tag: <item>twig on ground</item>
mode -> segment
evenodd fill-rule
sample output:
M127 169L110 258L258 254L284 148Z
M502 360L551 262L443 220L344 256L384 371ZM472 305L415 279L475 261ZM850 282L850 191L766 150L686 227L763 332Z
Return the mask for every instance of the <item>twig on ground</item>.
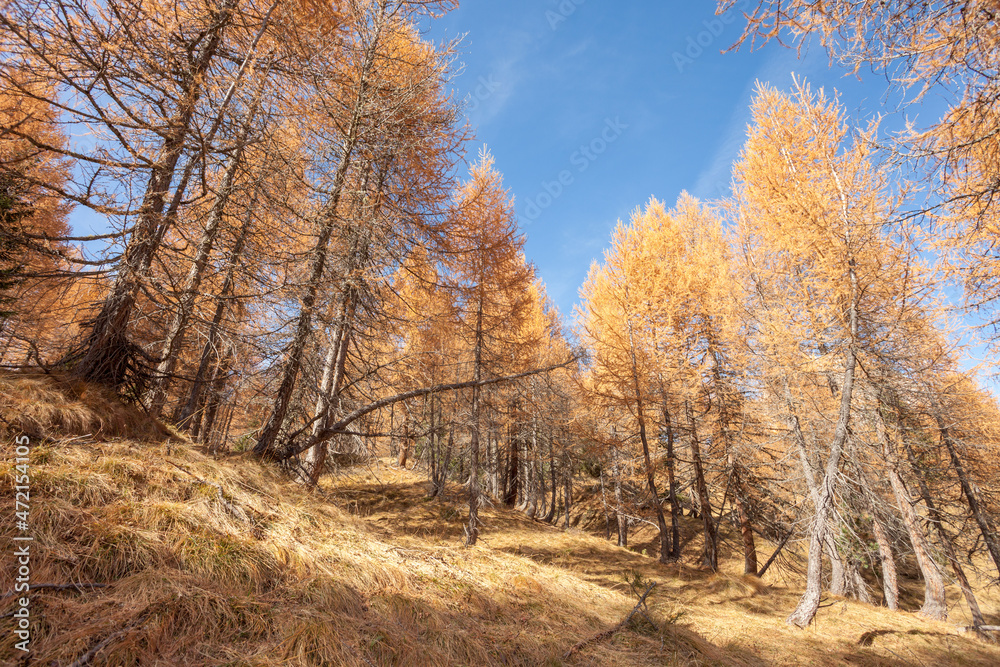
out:
M636 605L624 620L611 628L578 643L569 649L562 657L563 660L569 659L572 655L590 644L602 641L609 638L619 631L628 626L635 614L640 613L641 609L645 607L645 601L647 597L656 585L656 582L651 582L639 599ZM649 620L644 611L642 611L643 615Z
M83 667L89 664L94 657L102 650L119 638L144 624L150 613L148 609L129 625L109 635L68 666L71 667Z

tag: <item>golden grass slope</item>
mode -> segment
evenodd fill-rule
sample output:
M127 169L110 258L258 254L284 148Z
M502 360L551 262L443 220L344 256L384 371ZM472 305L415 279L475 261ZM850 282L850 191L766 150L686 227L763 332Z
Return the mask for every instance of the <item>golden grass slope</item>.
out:
M946 626L846 602L824 610L816 627L804 632L791 631L781 622L796 592L725 574L712 576L688 566L667 566L578 531L563 531L504 510L485 510L483 544L471 549L462 546L462 503L429 501L420 475L387 467L341 477L311 495L270 467L240 457L214 461L183 441L150 437L160 428L130 407L106 404L108 396L41 378L0 377L0 432L6 477L12 473L13 437L24 424L32 428L31 531L33 537L32 584L100 584L34 591L32 595L32 663L67 665L92 652L91 665L571 665L1000 664L1000 651ZM635 605L623 576L630 571L660 583L650 600L652 624L642 619L609 639L589 645L564 662L561 656L572 646L620 622ZM12 591L13 498L8 482L0 515L0 536L5 554L0 565L0 595ZM18 664L12 626L13 595L0 598L0 664ZM864 632L892 630L862 647L856 642ZM145 440L116 437L133 426ZM82 435L98 429L102 440Z
M149 433L141 414L125 406L112 423L101 398L93 411L84 402L68 396L64 415L56 393L65 390L48 380L4 378L3 408L4 476L12 474L14 423L33 427L31 488L32 584L86 584L82 588L42 589L32 593L32 663L67 665L94 649L93 665L516 665L560 664L559 656L574 643L619 621L632 606L627 596L581 580L564 571L493 549L390 541L378 527L345 512L321 494L311 495L270 467L246 460L215 461L181 442L56 437L57 430L70 423L74 434L98 424L106 437L120 423L131 422ZM732 664L691 631L668 627L664 633L636 633L583 651L574 664L664 664L657 656L674 655L683 663L708 656ZM6 615L0 628L0 662L13 665L22 655L14 648L13 619ZM8 510L0 514L0 537L8 554L15 531L12 496L6 492ZM0 569L0 592L12 592L14 568L7 554ZM14 595L4 596L0 616L14 609ZM33 396L40 397L40 406L28 405Z
M128 438L141 441L161 441L171 436L169 430L139 411L124 404L109 390L82 382L53 375L0 373L0 428L23 433L35 438L50 436L58 438L87 435L99 440L112 437Z

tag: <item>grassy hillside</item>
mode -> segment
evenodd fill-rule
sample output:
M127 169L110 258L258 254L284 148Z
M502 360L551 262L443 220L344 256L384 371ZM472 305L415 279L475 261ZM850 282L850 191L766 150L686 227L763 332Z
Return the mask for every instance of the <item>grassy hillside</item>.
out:
M797 599L793 580L771 586L733 574L735 560L715 575L685 564L667 566L577 529L565 531L499 508L485 511L482 543L473 549L462 547L464 508L457 488L444 500L428 500L422 475L387 465L350 471L310 494L271 468L241 457L215 460L102 393L46 379L0 379L0 421L8 476L15 431L32 435L32 583L74 586L36 590L32 602L32 660L37 665L69 665L82 658L94 665L800 665L1000 665L1000 648L956 632L956 626L841 600L830 600L809 631L792 631L782 621ZM638 616L626 629L587 644L564 660L570 648L620 623L637 602L627 581L636 577L659 583L649 598L649 618ZM0 636L0 662L17 664L11 616L5 615ZM13 500L8 491L0 531L7 546L14 534ZM0 592L13 589L13 564L8 554L0 571ZM994 621L998 611L996 598L982 601ZM13 609L13 596L6 595L0 616Z

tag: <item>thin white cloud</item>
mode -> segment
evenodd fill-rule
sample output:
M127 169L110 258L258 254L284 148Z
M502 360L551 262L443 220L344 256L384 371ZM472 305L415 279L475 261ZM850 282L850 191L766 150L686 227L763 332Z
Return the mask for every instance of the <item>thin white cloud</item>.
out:
M717 199L728 195L731 187L731 171L745 141L747 128L750 121L750 108L757 82L769 83L778 87L786 87L791 81L792 73L807 75L825 67L816 51L807 54L801 61L792 49L777 50L757 72L753 81L748 82L723 131L711 163L698 176L693 187L689 191L693 196L703 200Z
M488 69L477 73L476 78L465 85L467 106L466 115L473 126L484 126L503 112L518 86L524 78L524 62L529 55L537 49L536 40L530 32L522 30L505 36L503 52L493 59Z

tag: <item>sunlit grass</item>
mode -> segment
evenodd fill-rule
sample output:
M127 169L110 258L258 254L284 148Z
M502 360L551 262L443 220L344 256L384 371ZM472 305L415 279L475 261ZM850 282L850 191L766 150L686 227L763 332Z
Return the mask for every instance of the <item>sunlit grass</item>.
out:
M71 407L73 419L59 415L59 387L31 378L20 395L17 382L5 378L4 418L10 423L30 396L41 395L50 407L31 413L35 424L32 525L36 548L32 562L33 583L107 583L107 588L35 592L32 602L33 656L37 664L68 664L108 638L92 665L584 665L943 664L1000 665L1000 649L955 632L955 626L842 600L822 609L812 628L795 632L782 622L798 595L792 585L768 585L740 574L737 559L725 560L723 571L715 575L696 567L697 540L689 542L690 562L666 566L641 553L653 536L645 528L632 534L637 551L626 550L576 527L566 531L499 508L484 509L482 542L474 548L463 547L464 506L459 486L450 487L444 500L430 500L422 476L385 465L324 481L313 494L271 468L244 457L214 460L181 441L80 438L79 427L98 423L88 411L103 410L103 401ZM636 604L625 578L634 574L659 584L648 601L654 625L642 619L609 639L588 645L564 663L562 656L571 646L619 623ZM139 412L118 405L115 428L157 432ZM19 658L7 618L0 641L0 663ZM0 533L7 541L15 530L8 512L0 520ZM11 568L0 569L1 591L13 588ZM862 634L889 630L872 638L871 646L858 646ZM996 598L986 598L984 612L997 614ZM70 437L57 434L69 422L75 429ZM6 597L0 615L10 610L13 600ZM105 436L113 421L102 417Z

